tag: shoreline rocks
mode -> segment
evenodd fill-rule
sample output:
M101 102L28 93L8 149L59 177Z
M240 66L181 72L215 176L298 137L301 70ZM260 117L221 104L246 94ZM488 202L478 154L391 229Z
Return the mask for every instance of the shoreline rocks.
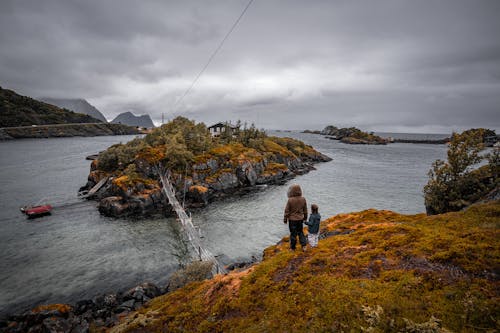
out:
M184 283L177 281L173 274L166 285L162 287L150 282L144 282L131 288L116 292L99 294L90 299L79 300L72 304L66 304L58 303L54 304L40 305L22 313L12 314L0 319L0 333L9 333L39 332L58 333L66 332L77 333L85 333L93 331L103 331L119 323L119 321L131 312L140 309L153 298L172 292L190 281L194 281L200 278L195 273L181 269L178 273L186 275ZM257 258L252 255L249 261L237 261L226 266L228 271L236 271L245 269L259 262ZM192 267L198 267L197 262L193 262Z
M130 312L140 308L151 299L169 292L169 287L159 287L152 283L145 282L127 290L115 293L101 294L89 299L77 301L74 305L66 304L57 304L41 305L23 313L11 315L0 321L0 332L10 333L33 332L47 332L51 333L70 332L89 332L91 327L104 329L113 326L123 317Z

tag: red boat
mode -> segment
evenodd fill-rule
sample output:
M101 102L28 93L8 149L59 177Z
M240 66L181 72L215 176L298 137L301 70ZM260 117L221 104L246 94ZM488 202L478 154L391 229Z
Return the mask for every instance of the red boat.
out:
M44 205L36 206L26 206L21 208L21 211L26 214L29 218L33 218L50 214L52 209L52 206L48 204Z

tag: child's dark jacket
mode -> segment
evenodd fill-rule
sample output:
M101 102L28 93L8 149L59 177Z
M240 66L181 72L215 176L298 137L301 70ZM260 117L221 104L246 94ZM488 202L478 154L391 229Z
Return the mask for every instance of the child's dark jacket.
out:
M309 217L309 220L304 224L308 225L308 232L314 234L318 233L319 231L320 224L321 218L320 214L316 213L312 213Z

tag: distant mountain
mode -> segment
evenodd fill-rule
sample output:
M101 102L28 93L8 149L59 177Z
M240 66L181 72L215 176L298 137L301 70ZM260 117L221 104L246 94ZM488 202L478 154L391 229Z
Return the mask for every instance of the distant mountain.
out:
M150 128L154 127L154 125L149 115L145 114L146 115L136 116L130 112L126 112L120 114L114 119L110 122L113 123L119 123L131 126L137 126L141 127Z
M107 121L103 114L96 108L89 103L84 99L62 99L56 98L44 97L39 99L42 101L59 107L67 109L74 112L88 115L92 117L100 120L103 122L107 122Z
M42 102L26 96L22 96L11 90L0 88L0 127L11 127L37 125L57 124L76 123L99 123L101 121L90 116L63 109L53 105Z

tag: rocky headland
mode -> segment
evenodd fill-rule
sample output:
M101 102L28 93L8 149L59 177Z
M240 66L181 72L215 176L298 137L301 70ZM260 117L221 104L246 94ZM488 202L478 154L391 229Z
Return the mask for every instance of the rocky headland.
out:
M161 213L172 214L162 192L158 174L159 169L170 170L170 177L179 198L185 199L186 207L201 207L216 199L227 196L240 194L267 184L280 184L295 176L313 170L315 163L330 161L331 159L296 139L272 137L254 128L242 129L221 137L213 138L204 125L180 117L152 132L142 139L136 139L126 144L115 145L103 152L92 162L87 184L80 189L84 193L102 181L106 183L90 197L99 201L98 209L102 214L110 216L140 216Z

